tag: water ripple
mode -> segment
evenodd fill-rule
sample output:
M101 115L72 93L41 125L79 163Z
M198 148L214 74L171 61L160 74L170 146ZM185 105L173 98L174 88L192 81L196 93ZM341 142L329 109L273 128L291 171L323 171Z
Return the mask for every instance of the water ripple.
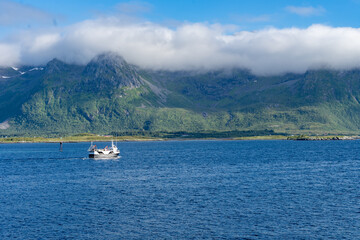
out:
M59 153L57 144L0 144L0 223L0 239L205 239L360 239L360 191L358 187L360 180L360 152L359 141L302 142L280 141L190 141L186 142L128 142L119 144L122 158L114 160L95 160L86 158L88 143L64 144L64 151Z

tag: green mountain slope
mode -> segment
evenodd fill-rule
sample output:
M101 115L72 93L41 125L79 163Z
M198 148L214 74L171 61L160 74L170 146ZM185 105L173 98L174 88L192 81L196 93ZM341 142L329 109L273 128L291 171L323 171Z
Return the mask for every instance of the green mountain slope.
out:
M0 122L6 121L11 127L0 127L0 135L18 134L33 135L61 135L85 132L92 132L102 134L125 131L181 131L194 132L199 131L262 130L266 129L278 132L297 133L358 133L360 126L360 70L344 71L316 70L300 74L288 74L281 76L263 77L255 76L245 70L238 69L207 72L174 72L145 70L129 64L122 58L111 53L98 56L85 66L67 64L55 59L42 68L0 69L0 76L7 76L0 79Z

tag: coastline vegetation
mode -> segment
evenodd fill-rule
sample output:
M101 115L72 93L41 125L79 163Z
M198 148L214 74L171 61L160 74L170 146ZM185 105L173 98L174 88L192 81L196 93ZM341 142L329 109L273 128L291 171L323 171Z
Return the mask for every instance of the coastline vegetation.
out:
M54 135L35 137L37 136L21 136L17 135L9 136L0 136L0 143L40 142L77 142L100 141L108 141L112 140L121 141L135 141L178 140L208 139L226 139L230 140L253 139L286 139L287 134L280 134L270 130L260 130L256 131L214 131L192 132L179 131L177 132L164 132L136 131L114 132L107 135L100 135L89 133L83 133L67 136L54 136Z
M116 141L156 141L179 140L255 140L301 140L305 141L312 140L350 140L359 139L359 136L332 135L320 136L296 135L290 135L283 133L276 133L271 130L263 130L259 131L229 131L219 132L215 131L195 132L186 132L182 131L178 132L157 132L137 131L117 132L113 132L107 135L100 135L89 133L83 133L67 136L38 136L40 137L32 136L0 136L0 143L41 143L39 142L51 143L68 142L68 143L97 141L99 142L115 140Z

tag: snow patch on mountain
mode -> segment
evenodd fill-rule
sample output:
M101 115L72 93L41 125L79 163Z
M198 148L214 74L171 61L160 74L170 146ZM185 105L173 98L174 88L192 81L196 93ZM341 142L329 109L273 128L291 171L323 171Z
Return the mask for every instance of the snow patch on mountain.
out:
M37 68L33 68L29 70L29 72L34 71L41 71L45 69L43 68L39 67L41 68L35 67Z
M8 121L3 121L5 122L0 123L0 129L3 130L8 129L10 127L10 123L9 125Z
M42 71L45 69L42 67L35 67L28 70L22 71L21 72L20 68L15 67L11 67L11 69L12 69L18 73L19 74L15 74L10 76L4 76L0 75L0 79L7 79L20 76L21 75L23 75L29 72L36 71Z

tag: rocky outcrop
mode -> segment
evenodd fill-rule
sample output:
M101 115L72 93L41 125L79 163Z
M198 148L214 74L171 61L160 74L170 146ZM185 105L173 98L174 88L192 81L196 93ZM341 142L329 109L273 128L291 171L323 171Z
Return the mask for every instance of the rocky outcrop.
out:
M141 78L137 72L136 68L128 63L120 56L116 54L112 53L106 53L97 56L86 66L83 72L84 76L88 82L96 82L97 87L101 89L105 87L110 87L119 88L124 87L135 88L139 87L143 84Z
M286 139L289 140L306 141L319 141L336 140L352 140L359 139L359 137L355 136L310 136L301 135L297 136L291 136Z

